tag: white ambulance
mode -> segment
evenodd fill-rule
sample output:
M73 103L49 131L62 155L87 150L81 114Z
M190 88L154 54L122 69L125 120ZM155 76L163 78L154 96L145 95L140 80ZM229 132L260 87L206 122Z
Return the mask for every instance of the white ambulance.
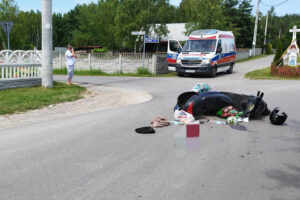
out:
M176 63L176 71L179 76L183 76L186 74L206 74L215 77L218 72L223 72L232 73L235 64L236 54L236 49L235 45L234 36L231 31L223 31L212 29L207 29L203 30L199 30L192 32L185 44L183 48L179 52Z

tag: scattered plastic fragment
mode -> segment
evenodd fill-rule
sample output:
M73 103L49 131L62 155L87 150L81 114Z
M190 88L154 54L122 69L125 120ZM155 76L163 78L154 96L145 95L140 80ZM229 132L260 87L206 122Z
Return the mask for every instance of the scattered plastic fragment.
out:
M239 117L237 118L238 122L249 122L249 117L241 118L243 117Z
M171 121L169 122L173 125L183 125L185 123L181 121Z
M208 121L211 123L213 123L219 125L224 125L228 124L224 121L212 120L212 119Z

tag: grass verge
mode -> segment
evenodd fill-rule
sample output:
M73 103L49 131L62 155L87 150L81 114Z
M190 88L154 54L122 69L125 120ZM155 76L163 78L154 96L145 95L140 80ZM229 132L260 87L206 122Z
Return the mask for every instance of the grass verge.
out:
M154 75L149 72L148 69L138 68L137 72L135 73L126 73L120 72L112 73L106 73L100 70L101 69L95 70L82 70L74 71L74 75L79 76L112 76L131 77L176 77L178 73L174 72L169 72L165 74ZM245 62L268 56L270 55L262 54L264 55L260 55L245 59L237 61L235 62L238 63ZM67 73L66 67L62 69L54 69L53 72L54 75L66 75Z
M132 77L170 77L177 76L176 72L171 72L164 74L156 75L152 75L147 69L139 68L138 69L136 73L128 73L118 72L110 74L111 73L106 73L100 70L86 70L74 71L74 75L81 76L113 76ZM62 69L54 69L53 72L54 75L66 75L67 73L66 67Z
M271 71L270 67L268 67L266 68L260 69L249 72L245 74L245 78L247 78L255 80L261 79L278 80L300 80L300 78L296 77L281 77L273 76L271 75Z
M52 89L48 88L38 87L24 88L12 89L4 90L0 91L0 115L17 113L18 112L25 112L23 111L38 109L50 105L69 101L73 101L79 99L83 97L83 92L86 91L86 88L75 85L67 85L63 83L58 82L54 82L54 86Z
M249 61L261 58L268 56L270 55L265 54L261 54L263 55L260 55L248 58L236 61L236 63L240 63Z

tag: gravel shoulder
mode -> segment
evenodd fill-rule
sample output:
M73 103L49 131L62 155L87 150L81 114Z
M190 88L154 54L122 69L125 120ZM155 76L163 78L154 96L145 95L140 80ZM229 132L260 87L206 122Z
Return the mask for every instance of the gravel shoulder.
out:
M68 102L49 106L45 108L11 115L6 115L0 116L0 129L10 128L18 126L27 125L32 123L41 122L45 122L51 120L56 120L60 118L65 118L93 112L115 108L128 105L133 105L149 101L153 98L150 94L142 90L102 86L93 85L85 84L81 85L87 88L84 98L73 102Z

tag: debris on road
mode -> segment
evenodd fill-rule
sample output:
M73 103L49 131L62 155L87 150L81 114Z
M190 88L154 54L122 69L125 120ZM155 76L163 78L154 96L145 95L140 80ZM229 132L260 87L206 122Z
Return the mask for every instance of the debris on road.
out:
M193 92L200 93L207 92L211 90L212 89L208 84L204 83L197 83L192 89Z
M169 120L163 117L157 117L155 118L151 121L151 126L154 128L156 128L168 126L171 124L170 121L167 121Z
M222 121L210 119L209 121L208 119L208 122L213 123L219 125L225 125L228 123L226 121Z
M286 120L288 116L284 113L279 113L279 108L275 108L271 113L266 103L263 99L265 93L258 91L256 95L247 95L228 92L211 91L212 88L207 83L197 83L192 89L192 91L185 92L179 95L177 99L177 103L174 108L174 117L175 121L168 121L168 119L161 117L154 118L151 122L151 127L156 128L172 125L186 125L187 127L195 121L198 120L197 125L202 124L207 122L219 125L225 125L229 124L232 128L244 131L248 129L238 123L242 122L249 122L249 119L259 119L262 117L269 115L272 124L279 125L283 124ZM205 116L217 116L225 120L204 119L206 121L201 120ZM147 127L142 127L141 130L135 130L150 132L153 131Z
M284 123L287 117L286 113L278 114L279 110L275 108L271 113L268 108L267 103L263 99L265 93L258 91L256 95L248 95L226 92L211 91L211 87L207 84L203 83L198 83L193 87L192 91L186 92L179 95L177 99L177 103L174 109L174 116L175 120L178 120L177 115L179 111L181 113L185 111L191 115L197 120L204 116L211 115L220 117L226 119L226 121L212 120L208 120L208 122L213 123L220 125L230 124L231 125L237 125L241 122L249 122L249 119L258 119L265 116L270 115L270 119L273 124L279 125Z
M186 137L188 138L199 137L200 133L200 129L199 122L195 122L193 123L187 124L186 127Z
M285 112L282 112L280 115L279 110L279 108L277 107L273 109L273 110L270 114L269 118L272 123L272 124L277 125L282 125L286 120L288 116L287 115Z
M190 115L190 113L183 110L176 109L174 112L174 119L178 121L183 122L183 124L187 124L192 122L196 120L195 119L191 113Z
M234 116L231 116L227 118L227 123L231 125L237 125L239 121L238 122L238 118Z
M222 108L222 109L218 111L216 115L222 117L222 118L226 118L230 116L235 116L240 117L238 116L243 116L243 112L240 112L236 110L233 106L227 106L229 107Z
M145 134L150 134L155 133L155 130L151 127L139 127L141 128L137 128L134 130L138 133Z

